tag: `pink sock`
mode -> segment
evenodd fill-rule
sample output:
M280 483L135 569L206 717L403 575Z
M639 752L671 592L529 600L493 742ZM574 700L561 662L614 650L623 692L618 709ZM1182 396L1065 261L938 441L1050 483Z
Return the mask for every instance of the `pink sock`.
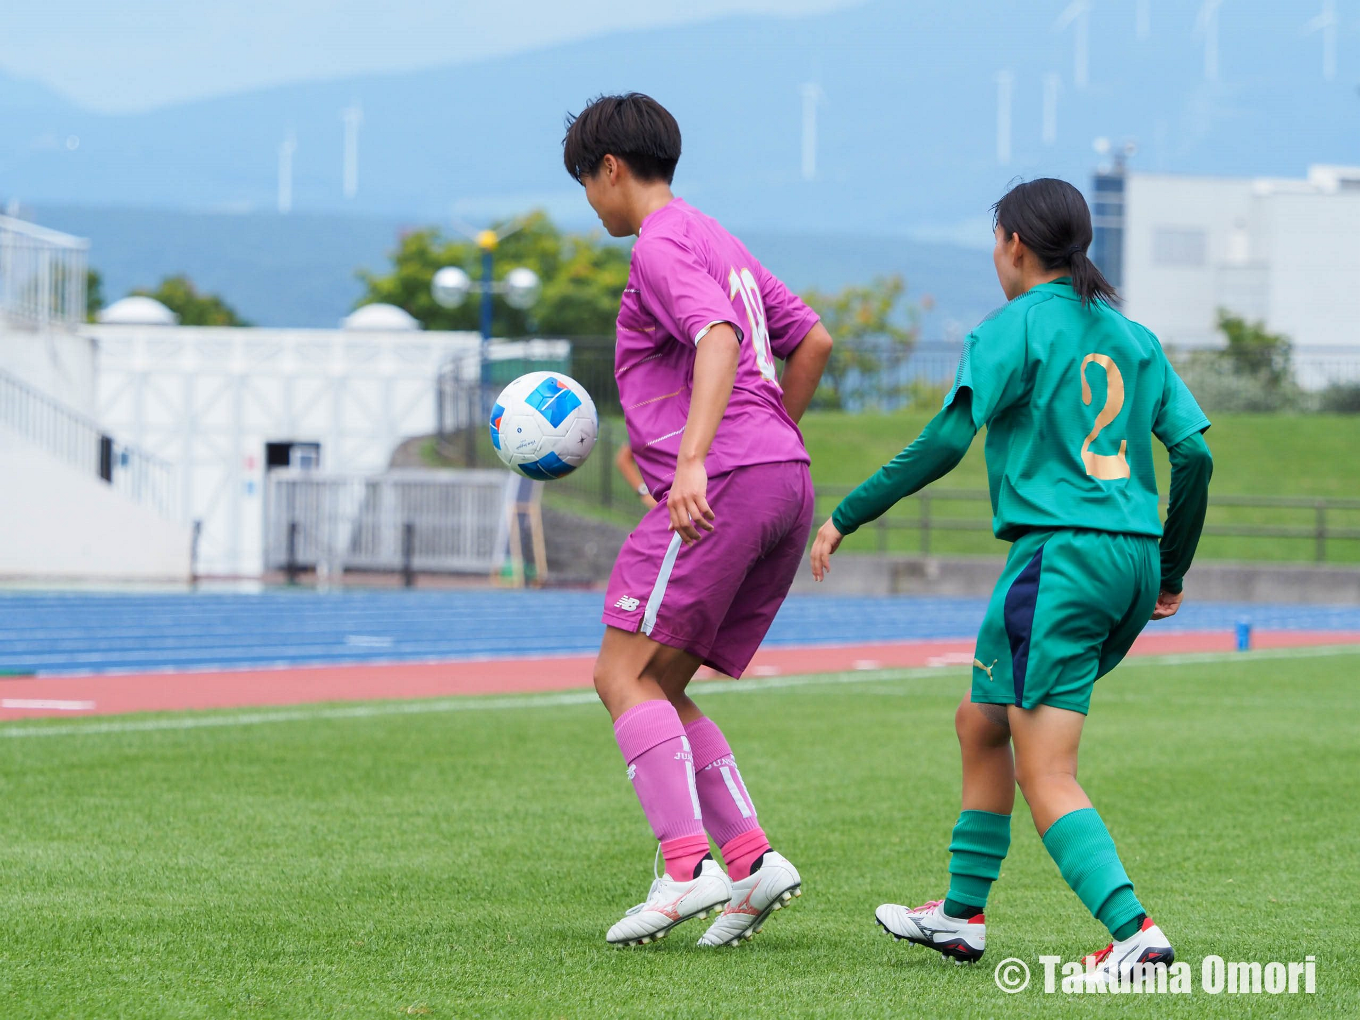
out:
M693 754L696 783L705 826L723 849L723 858L733 881L749 876L751 864L770 847L758 823L755 809L725 738L716 724L705 716L685 727Z
M757 827L741 834L722 844L721 848L723 860L727 867L729 876L734 881L739 881L749 876L753 865L759 857L771 848L762 829Z
M674 880L689 881L697 863L708 852L688 739L676 710L667 700L642 702L628 710L614 724L615 735L646 817L661 845L666 861L666 871Z

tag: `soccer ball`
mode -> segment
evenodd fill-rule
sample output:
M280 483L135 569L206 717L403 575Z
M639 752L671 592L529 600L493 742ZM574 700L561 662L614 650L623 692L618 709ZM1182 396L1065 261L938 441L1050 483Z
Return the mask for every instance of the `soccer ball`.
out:
M592 450L598 436L598 418L594 402L583 386L564 374L540 371L524 375L509 383L498 397L491 413L490 432L493 445L504 464L532 479L546 481L563 477L581 465Z

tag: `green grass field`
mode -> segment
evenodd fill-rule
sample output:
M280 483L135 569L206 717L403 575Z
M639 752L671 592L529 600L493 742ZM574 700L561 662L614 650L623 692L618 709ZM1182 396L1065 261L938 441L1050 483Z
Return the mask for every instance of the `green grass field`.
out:
M7 1017L697 1017L864 1016L975 1017L1126 1016L1340 1016L1360 1013L1357 777L1360 773L1360 652L1167 662L1131 661L1099 686L1086 733L1082 777L1118 842L1139 893L1197 975L1194 995L1094 1000L1029 991L1006 997L993 984L993 967L1005 957L1080 956L1108 939L1063 884L1020 806L1012 850L990 903L988 956L966 969L885 938L871 921L882 899L926 900L944 892L947 836L957 813L958 764L951 714L966 681L959 671L758 681L712 688L700 698L734 742L767 831L804 872L805 895L749 945L728 952L695 949L702 922L691 922L658 946L619 951L603 944L604 930L648 888L653 846L601 708L581 694L0 726L3 837L0 841L0 1015ZM1211 996L1198 989L1199 960L1210 953L1245 962L1318 958L1316 996Z

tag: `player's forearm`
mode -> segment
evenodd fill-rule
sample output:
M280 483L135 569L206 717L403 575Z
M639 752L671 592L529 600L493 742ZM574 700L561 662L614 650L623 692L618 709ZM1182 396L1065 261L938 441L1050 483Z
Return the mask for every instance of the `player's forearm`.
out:
M829 359L833 344L832 337L821 323L817 321L786 360L782 381L784 407L794 422L800 421L810 404Z
M1212 475L1212 457L1202 434L1196 433L1170 448L1171 476L1168 512L1160 547L1161 557L1162 590L1177 593L1183 589L1183 579L1191 564L1201 535L1207 508L1209 483Z
M702 463L706 458L727 406L734 385L740 352L739 341L733 328L724 322L712 327L698 343L694 366L690 407L679 451L679 463Z
M631 488L637 490L644 482L639 468L629 446L625 445L620 447L615 459L616 468Z
M833 525L845 536L863 525L881 516L897 502L944 476L961 462L968 450L976 433L972 420L969 394L965 389L958 398L933 418L915 441L845 498L832 514Z

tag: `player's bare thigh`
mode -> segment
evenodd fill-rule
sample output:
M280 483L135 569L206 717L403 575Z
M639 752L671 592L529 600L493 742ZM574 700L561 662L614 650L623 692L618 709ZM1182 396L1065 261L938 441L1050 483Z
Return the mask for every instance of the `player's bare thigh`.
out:
M659 643L646 635L608 626L595 664L594 679L596 691L614 721L633 707L645 701L662 699L689 701L684 695L685 686L701 664L701 660L691 653ZM689 721L681 711L682 720Z

